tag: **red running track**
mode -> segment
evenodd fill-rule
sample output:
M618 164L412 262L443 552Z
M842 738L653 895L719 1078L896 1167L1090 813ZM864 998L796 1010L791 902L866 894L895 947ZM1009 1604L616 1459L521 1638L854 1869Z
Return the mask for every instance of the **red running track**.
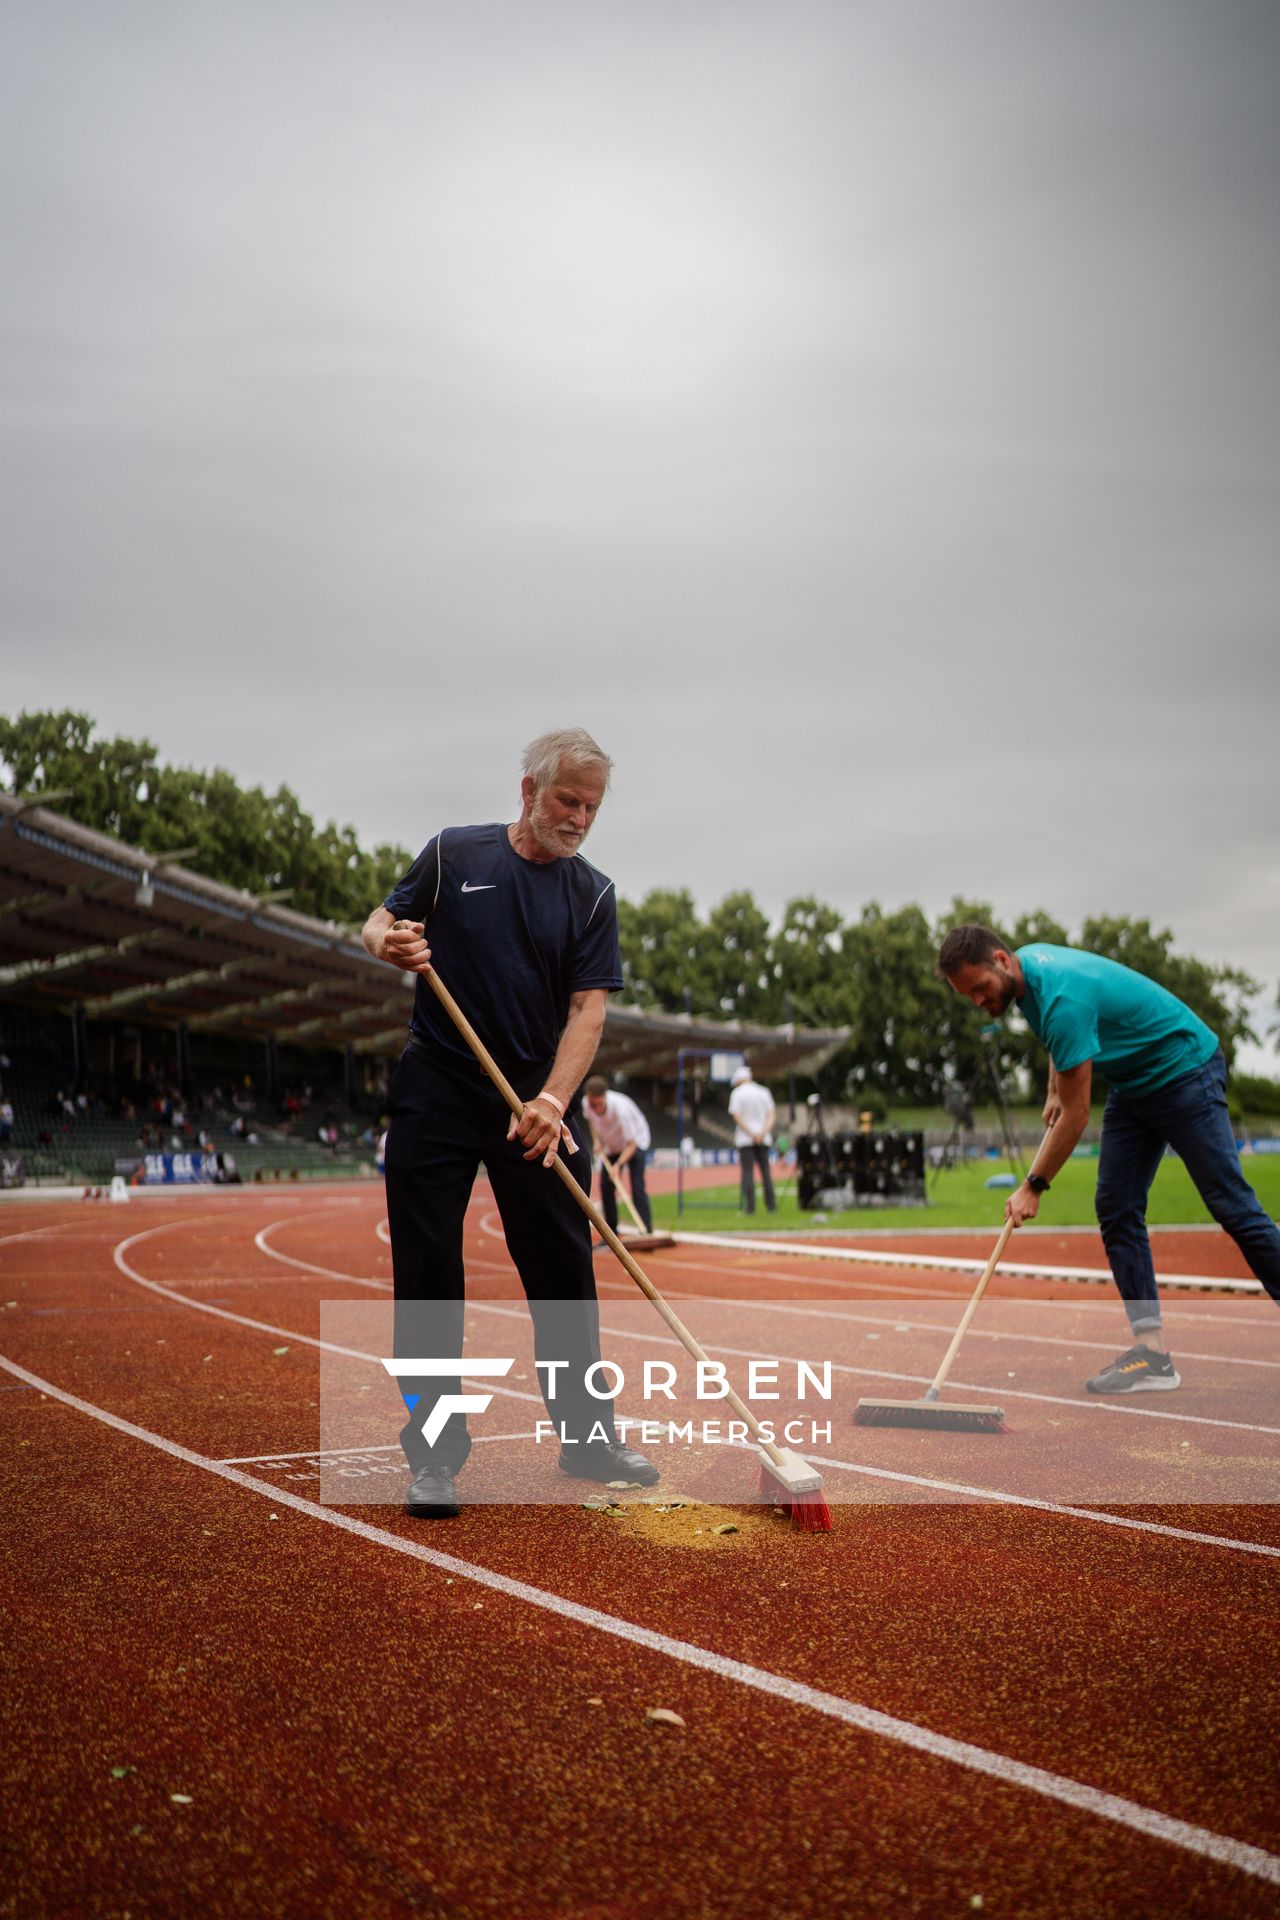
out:
M1088 1404L1081 1369L1124 1335L1118 1309L1098 1290L1050 1283L999 1288L958 1368L967 1389L1010 1396L1008 1438L852 1428L857 1394L919 1390L884 1378L927 1378L972 1280L682 1246L645 1262L687 1317L744 1356L820 1338L841 1356L823 1477L835 1500L832 1534L800 1536L767 1509L741 1508L733 1535L688 1524L721 1508L603 1517L576 1504L471 1504L456 1522L416 1525L385 1499L337 1507L319 1501L320 1301L385 1302L390 1267L375 1190L192 1196L123 1206L21 1203L0 1213L1 1381L9 1632L5 1637L7 1837L16 1865L1 1911L28 1914L663 1916L1273 1914L1280 1885L1275 1472L1280 1358L1266 1300L1179 1296L1167 1315L1186 1384L1145 1411ZM482 1313L519 1293L483 1198L467 1229L472 1290ZM1147 1474L1140 1502L1056 1499L1079 1460ZM502 1442L479 1448L463 1479L492 1494L512 1462ZM631 1305L628 1285L606 1255L597 1261L606 1326ZM1200 1273L1226 1265L1219 1236L1175 1237ZM539 1412L532 1401L509 1402L513 1427ZM653 1706L679 1713L683 1727L645 1721Z

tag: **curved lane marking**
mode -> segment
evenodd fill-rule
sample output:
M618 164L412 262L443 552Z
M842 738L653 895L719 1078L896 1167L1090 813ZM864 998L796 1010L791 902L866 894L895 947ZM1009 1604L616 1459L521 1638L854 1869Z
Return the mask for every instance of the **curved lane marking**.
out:
M303 1270L316 1278L329 1278L384 1292L391 1292L391 1282L356 1276L286 1254L268 1244L267 1235L283 1226L321 1217L314 1215L290 1215L269 1222L254 1235L254 1243L262 1253L275 1260Z
M195 1300L137 1272L125 1258L126 1252L140 1242L160 1233L193 1223L189 1221L170 1221L128 1237L113 1249L113 1260L120 1272L133 1283L195 1311L201 1312L244 1327L343 1356L364 1360L381 1367L382 1357L360 1349L350 1348L273 1323L264 1322L203 1301ZM464 1384L482 1389L492 1394L543 1405L541 1395L530 1394L489 1382L465 1380Z
M0 1367L71 1409L245 1490L378 1546L399 1553L553 1615L794 1706L805 1708L871 1735L1057 1803L1280 1888L1280 1856L1066 1776L950 1736L588 1606L425 1545L246 1474L74 1396L0 1354Z

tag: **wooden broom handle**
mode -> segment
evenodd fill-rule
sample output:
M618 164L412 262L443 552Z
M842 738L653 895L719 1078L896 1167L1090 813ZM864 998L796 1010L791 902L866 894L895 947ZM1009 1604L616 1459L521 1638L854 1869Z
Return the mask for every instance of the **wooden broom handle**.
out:
M595 1229L691 1357L705 1364L711 1364L704 1350L654 1286L620 1238L616 1235L557 1149L554 1169ZM524 1105L435 969L431 968L423 975L471 1050L516 1117L523 1117ZM785 1465L777 1446L764 1438L760 1422L727 1381L725 1399L775 1465Z
M616 1192L621 1199L632 1221L643 1234L649 1231L645 1228L626 1189L622 1184L619 1176L620 1170L609 1159L606 1153L601 1149L601 1161Z
M931 1399L937 1397L949 1371L962 1340L988 1284L1003 1254L1014 1228L1014 1221L1007 1220L983 1273L963 1314L944 1358L925 1396Z
M925 1396L930 1399L936 1398L948 1374L964 1335L1015 1229L1013 1220L1006 1220L986 1267L966 1308L942 1362ZM1032 1168L1049 1136L1048 1132L1032 1159Z

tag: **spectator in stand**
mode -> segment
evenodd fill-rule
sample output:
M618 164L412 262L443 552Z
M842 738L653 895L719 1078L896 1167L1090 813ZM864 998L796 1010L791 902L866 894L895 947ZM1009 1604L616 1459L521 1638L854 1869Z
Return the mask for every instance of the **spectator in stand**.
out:
M13 1107L10 1100L6 1097L0 1100L0 1146L7 1145L12 1136L15 1123L15 1116Z
M749 1215L755 1212L754 1168L759 1167L766 1210L777 1211L770 1167L771 1131L777 1117L774 1102L766 1088L755 1082L749 1067L745 1064L734 1073L728 1107L735 1124L734 1143L738 1150L740 1163L741 1211Z
M586 1083L584 1104L596 1154L608 1157L618 1174L627 1167L632 1203L647 1233L652 1232L652 1218L645 1185L645 1160L651 1141L650 1128L640 1108L626 1095L610 1089L604 1077L595 1074ZM602 1165L600 1174L602 1210L609 1227L616 1233L618 1221L616 1186Z

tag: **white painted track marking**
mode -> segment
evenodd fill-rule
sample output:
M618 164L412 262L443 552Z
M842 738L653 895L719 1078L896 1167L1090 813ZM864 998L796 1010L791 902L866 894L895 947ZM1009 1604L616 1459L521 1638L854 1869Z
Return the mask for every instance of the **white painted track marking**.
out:
M1280 1428L1130 1404L1129 1397L1072 1397L972 1382L949 1379L949 1389L1023 1400L1081 1409L1090 1413L1154 1418L1263 1435L1280 1435ZM933 1376L923 1376L832 1361L832 1373L846 1376L928 1386ZM797 1356L776 1350L744 1349L705 1340L700 1342L709 1354L794 1364L802 1358L811 1360L811 1355ZM680 1343L673 1338L634 1329L612 1327L601 1321L601 1332L613 1339L643 1341L648 1345L678 1348ZM512 1310L495 1301L469 1300L468 1311L510 1314ZM740 1308L744 1303L731 1300L728 1304Z
M947 1492L969 1498L1091 1521L1097 1523L1260 1556L1280 1559L1280 1547L1176 1527L1166 1524L1114 1515L1095 1509L1039 1499L967 1484L944 1481L837 1459L831 1456L811 1453L807 1457L813 1464L870 1478L916 1486L932 1492Z
M1192 1824L1054 1772L978 1746L620 1618L429 1547L241 1472L74 1396L0 1354L0 1367L58 1402L125 1435L246 1490L378 1546L395 1551L539 1609L797 1707L806 1708L871 1735L1014 1787L1273 1885L1280 1886L1280 1857L1243 1841Z
M167 1221L130 1236L115 1248L115 1264L128 1280L191 1308L260 1332L267 1332L317 1348L356 1359L367 1359L371 1365L382 1365L382 1359L374 1354L367 1354L358 1348L340 1348L309 1334L249 1318L243 1313L233 1313L227 1308L217 1308L199 1300L191 1300L156 1281L150 1281L135 1271L122 1257L126 1250L141 1240L185 1224L180 1221ZM975 1488L975 1496L994 1501L1006 1501L1011 1505L1032 1505L1045 1513L1062 1513L1078 1519L1088 1519L1112 1526L1129 1526L1141 1532L1151 1531L1151 1524L1144 1521L1126 1521L1117 1515L1101 1515L1089 1507L1062 1507L1053 1501L1033 1501L1020 1494L1003 1494L991 1488ZM535 1405L542 1405L540 1394L525 1394L512 1388L483 1380L468 1380L467 1384L512 1400L525 1400ZM506 1308L497 1302L471 1301L467 1308L496 1313L505 1319L524 1317L524 1309L513 1306ZM1144 1413L1144 1407L1113 1407L1107 1402L1080 1402L1076 1400L1054 1400L1054 1405L1083 1405L1117 1413ZM629 1331L619 1332L614 1329L602 1329L615 1338L644 1338L659 1346L676 1346L676 1340L668 1340L659 1334L648 1335ZM903 1380L920 1387L929 1384L923 1375L903 1375L899 1373L877 1373L874 1379ZM1226 1548L1249 1549L1252 1544L1242 1544L1225 1536L1193 1536L1208 1544L1220 1544ZM919 1480L920 1486L934 1486L939 1493L952 1489L952 1483L945 1480ZM868 1366L836 1370L865 1375L872 1372ZM969 1392L985 1392L981 1386L965 1386L965 1382L951 1382L962 1386ZM1049 1393L1020 1397L1038 1400L1053 1400ZM751 1359L778 1359L770 1354L746 1354ZM1235 1425L1229 1421L1207 1421L1206 1425ZM711 1352L738 1352L727 1348L712 1348ZM1195 1415L1182 1415L1182 1419L1200 1419ZM862 1471L850 1463L849 1471ZM1008 1394L1001 1398L1014 1398ZM1271 1428L1260 1428L1265 1432Z
M113 1249L113 1260L120 1272L136 1285L189 1308L242 1326L324 1351L381 1365L382 1357L359 1349L351 1348L272 1323L264 1322L203 1301L197 1301L138 1273L125 1258L126 1252L140 1242L161 1233L197 1223L188 1220L166 1222L126 1238ZM464 1385L479 1388L492 1394L543 1405L541 1397L489 1382L465 1380Z
M783 1243L781 1238L769 1240L723 1234L676 1232L674 1236L681 1245L705 1245L818 1259L840 1260L883 1266L901 1266L982 1273L987 1261L963 1256L950 1257L920 1253L882 1252L850 1247L832 1247L808 1243ZM1101 1284L1115 1284L1110 1270L1034 1263L1001 1262L1000 1273L1010 1276L1084 1281ZM1242 1280L1212 1276L1158 1274L1159 1286L1262 1294L1266 1291L1258 1279Z
M220 1458L217 1465L248 1465L281 1463L296 1460L335 1460L353 1456L383 1453L400 1453L401 1449L399 1441L365 1446L354 1446L337 1449L312 1448L290 1453L281 1453L253 1456ZM536 1438L532 1429L512 1433L472 1436L472 1445L531 1439Z
M884 1283L859 1280L845 1273L837 1276L796 1273L752 1263L741 1270L752 1280L766 1279L800 1289L823 1289L852 1302L854 1294L871 1293L880 1298L967 1302L973 1289L951 1290L933 1284L916 1286L894 1284L892 1295L887 1295ZM1273 1313L1257 1318L1242 1311L1229 1315L1200 1310L1201 1302L1191 1303L1184 1299L1163 1302L1165 1320L1170 1324L1224 1324L1277 1331L1280 1321ZM1070 1299L1021 1297L1019 1304L1052 1314L1105 1315L1115 1323L1123 1312L1118 1292L1111 1302L1076 1296ZM724 1263L673 1258L664 1253L661 1268L663 1276L676 1271L711 1276L722 1281L726 1274Z
M717 1296L699 1293L693 1294L664 1290L665 1299L685 1305L703 1303L749 1312L753 1307L764 1313L886 1328L895 1331L935 1333L946 1336L954 1331L954 1322L908 1321L900 1314L874 1315L862 1312L839 1312L825 1307ZM965 1339L1045 1345L1115 1353L1117 1341L1100 1342L1087 1339L974 1326L967 1331ZM1178 1344L1178 1358L1208 1361L1230 1366L1243 1366L1280 1371L1280 1361L1191 1351ZM1280 1315L1271 1330L1280 1337ZM611 1291L617 1286L621 1283L607 1283Z
M361 1277L335 1271L314 1262L306 1261L284 1253L269 1244L266 1236L278 1228L296 1221L318 1216L287 1216L270 1222L254 1235L254 1243L262 1253L272 1259L306 1271L318 1278L331 1278L382 1292L391 1292L391 1282Z

